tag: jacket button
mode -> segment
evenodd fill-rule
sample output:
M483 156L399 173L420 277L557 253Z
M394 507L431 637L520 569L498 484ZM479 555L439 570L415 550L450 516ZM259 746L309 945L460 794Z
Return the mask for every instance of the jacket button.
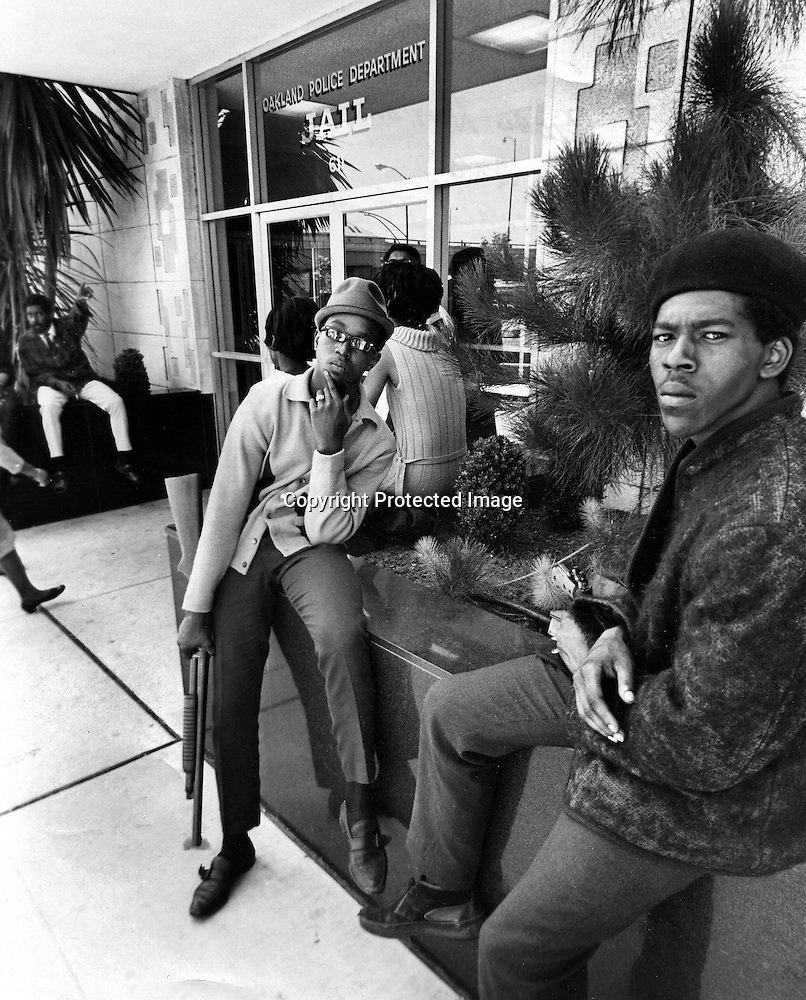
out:
M258 544L258 539L256 538L252 538L253 544Z
M242 568L247 568L248 564L245 560L243 563L242 561Z

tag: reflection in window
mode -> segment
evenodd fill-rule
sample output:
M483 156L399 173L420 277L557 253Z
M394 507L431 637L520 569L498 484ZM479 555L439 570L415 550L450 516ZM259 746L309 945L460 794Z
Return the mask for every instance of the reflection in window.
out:
M344 230L345 254L345 275L371 279L380 266L383 255L394 242L411 245L419 251L424 263L426 255L426 204L421 202L408 205L379 207L362 211L353 211L346 214Z
M453 18L451 76L450 153L448 170L467 169L499 163L535 158L541 156L545 93L550 1L546 0L499 0L495 5L486 0L453 0Z
M246 353L260 354L260 337L258 324L252 236L249 217L236 217L217 224L220 241L223 230L227 269L222 269L221 280L225 319L225 332L221 349ZM223 249L219 243L219 255Z
M503 301L516 297L527 271L535 266L539 230L531 205L530 192L537 178L533 175L454 186L449 190L449 219L448 310L454 318L461 339L497 344L519 337L519 331L508 329L505 323L497 322L482 330L469 321L467 296L462 291L462 283L471 283L476 294L491 301L494 295Z
M269 224L269 236L272 291L272 302L275 307L279 305L288 297L301 296L314 299L320 307L326 304L331 291L331 263L329 221L325 216Z
M209 178L211 189L212 204L209 210L219 210L241 207L250 204L247 159L247 150L242 75L240 69L206 84L203 90L203 99L207 117L207 135L210 160Z
M279 201L394 181L395 175L407 178L425 175L427 153L429 0L406 0L305 40L300 46L270 56L256 66L256 117L263 122L267 185L266 200Z

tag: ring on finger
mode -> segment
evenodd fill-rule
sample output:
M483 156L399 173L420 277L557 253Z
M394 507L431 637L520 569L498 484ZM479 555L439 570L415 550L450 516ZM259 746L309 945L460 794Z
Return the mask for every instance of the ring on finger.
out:
M317 402L323 402L325 398L324 392L320 391L316 393L316 397L315 397Z

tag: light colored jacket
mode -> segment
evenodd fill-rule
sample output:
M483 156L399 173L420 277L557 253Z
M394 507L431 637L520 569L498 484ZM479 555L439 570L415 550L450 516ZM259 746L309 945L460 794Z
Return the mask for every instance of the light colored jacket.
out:
M309 413L311 369L297 376L276 374L252 388L234 415L222 449L183 606L188 611L207 612L212 608L215 589L229 566L245 575L266 529L277 549L286 556L316 544L345 542L357 531L395 452L394 437L368 402L362 388L359 405L345 436L342 451L332 455L318 453ZM303 514L294 502L319 497L318 504L308 504Z

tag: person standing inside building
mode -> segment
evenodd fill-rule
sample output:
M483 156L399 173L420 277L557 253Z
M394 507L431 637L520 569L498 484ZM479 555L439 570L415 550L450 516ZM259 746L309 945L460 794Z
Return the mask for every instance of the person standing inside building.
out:
M0 512L0 569L2 573L16 589L20 597L22 610L29 614L35 612L40 605L57 597L64 591L65 587L61 585L43 590L36 588L29 578L15 546L15 536L10 524ZM5 443L2 433L0 433L0 468L16 476L24 476L35 482L41 487L46 487L48 483L47 471L33 466L22 458Z
M222 849L203 874L189 910L194 917L209 916L225 904L234 881L252 867L256 856L248 832L260 819L258 721L261 685L276 601L284 593L310 632L324 681L339 757L348 788L339 819L349 847L349 870L356 884L367 893L381 892L386 880L386 857L370 788L375 776L374 689L361 590L343 545L358 528L395 452L392 434L367 401L360 380L374 366L393 327L377 284L351 277L336 288L325 306L316 313L315 363L301 375L268 379L253 387L233 417L222 450L187 591L177 643L187 657L200 648L215 652L213 687L214 751L223 836Z
M395 324L395 330L385 346L378 363L367 376L365 386L370 403L375 405L385 388L396 441L395 461L380 490L395 495L447 495L452 493L460 465L466 454L466 404L464 386L458 366L443 335L427 323L429 317L438 309L443 291L442 281L434 270L415 263L391 261L379 272L379 284L386 298L389 314Z
M806 861L806 429L801 398L784 387L806 312L806 258L785 242L763 233L730 228L694 237L662 257L650 287L652 335L649 359L664 427L685 442L666 478L633 557L625 597L611 602L579 597L568 612L554 613L549 630L569 677L544 661L478 670L432 686L423 709L417 791L407 847L422 876L391 906L364 908L359 917L367 931L393 937L424 933L479 938L479 975L482 1000L587 1000L587 962L600 943L707 873L763 875ZM517 748L570 742L577 747L562 813L526 874L485 923L472 891L500 759ZM565 708L573 690L578 716L568 739ZM593 613L608 626L597 637Z
M402 261L408 263L421 263L421 256L417 248L409 244L403 243L393 242L386 250L381 260L382 267L391 261Z
M64 493L69 485L65 467L61 419L62 410L68 401L76 399L86 400L109 414L112 432L117 452L116 471L129 481L136 484L142 481L132 462L132 450L125 404L119 395L96 376L84 352L82 342L91 314L88 303L93 291L88 285L82 285L73 307L65 317L55 317L52 299L40 294L29 294L23 302L28 329L19 340L19 356L21 365L37 394L43 429L50 457L50 478L56 493Z

